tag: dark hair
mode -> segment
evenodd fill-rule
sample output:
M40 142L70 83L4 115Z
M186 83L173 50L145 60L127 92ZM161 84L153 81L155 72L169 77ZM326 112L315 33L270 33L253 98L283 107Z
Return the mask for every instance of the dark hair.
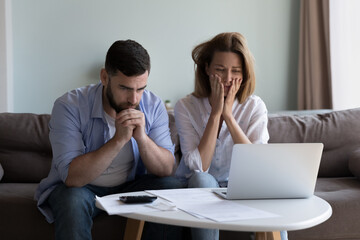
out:
M150 57L147 51L140 44L135 41L131 40L120 40L113 43L109 49L106 56L105 65L106 72L110 75L115 75L119 71L127 76L137 76L142 74L146 71L150 72Z
M243 80L239 89L236 95L240 103L243 103L247 97L253 93L255 88L255 80L254 59L247 45L245 37L239 33L235 32L227 32L223 33L220 33L210 40L200 44L193 49L192 55L195 65L195 90L192 94L197 97L209 97L211 94L211 88L209 80L209 77L206 72L206 66L209 66L216 51L223 52L231 52L235 53L240 57L242 64Z

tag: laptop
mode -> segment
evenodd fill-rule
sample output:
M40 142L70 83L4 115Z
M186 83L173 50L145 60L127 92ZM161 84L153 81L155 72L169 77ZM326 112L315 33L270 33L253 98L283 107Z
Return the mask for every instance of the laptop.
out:
M233 149L227 189L213 189L215 193L226 199L232 200L241 199L270 199L293 198L306 198L311 197L314 193L316 181L323 149L323 143L276 143L274 144L235 144Z

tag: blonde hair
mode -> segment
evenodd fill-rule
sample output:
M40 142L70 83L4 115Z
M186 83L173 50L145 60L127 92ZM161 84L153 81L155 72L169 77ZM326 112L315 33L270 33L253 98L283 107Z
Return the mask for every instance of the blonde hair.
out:
M220 33L210 40L200 44L193 49L192 55L195 65L195 89L192 94L197 97L209 97L211 94L211 88L209 80L209 77L206 72L206 66L209 66L216 51L225 52L233 52L239 56L242 64L243 79L240 87L236 95L239 102L242 103L251 95L252 95L255 89L255 81L254 58L247 45L245 37L239 33L235 32L227 32L225 33Z

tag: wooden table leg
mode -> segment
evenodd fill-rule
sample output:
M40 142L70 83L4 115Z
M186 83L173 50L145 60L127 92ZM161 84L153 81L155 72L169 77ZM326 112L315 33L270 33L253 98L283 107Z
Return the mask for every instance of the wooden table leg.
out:
M281 240L280 232L278 231L274 232L259 232L255 233L255 240Z
M144 221L132 219L128 218L127 220L124 237L123 239L126 240L140 240L141 238L144 225Z

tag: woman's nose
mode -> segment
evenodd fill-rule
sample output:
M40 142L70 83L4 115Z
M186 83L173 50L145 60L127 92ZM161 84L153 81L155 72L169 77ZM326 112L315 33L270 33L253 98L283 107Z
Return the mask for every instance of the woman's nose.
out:
M225 74L223 76L223 80L225 84L231 84L232 80L232 76L231 72L225 72Z

